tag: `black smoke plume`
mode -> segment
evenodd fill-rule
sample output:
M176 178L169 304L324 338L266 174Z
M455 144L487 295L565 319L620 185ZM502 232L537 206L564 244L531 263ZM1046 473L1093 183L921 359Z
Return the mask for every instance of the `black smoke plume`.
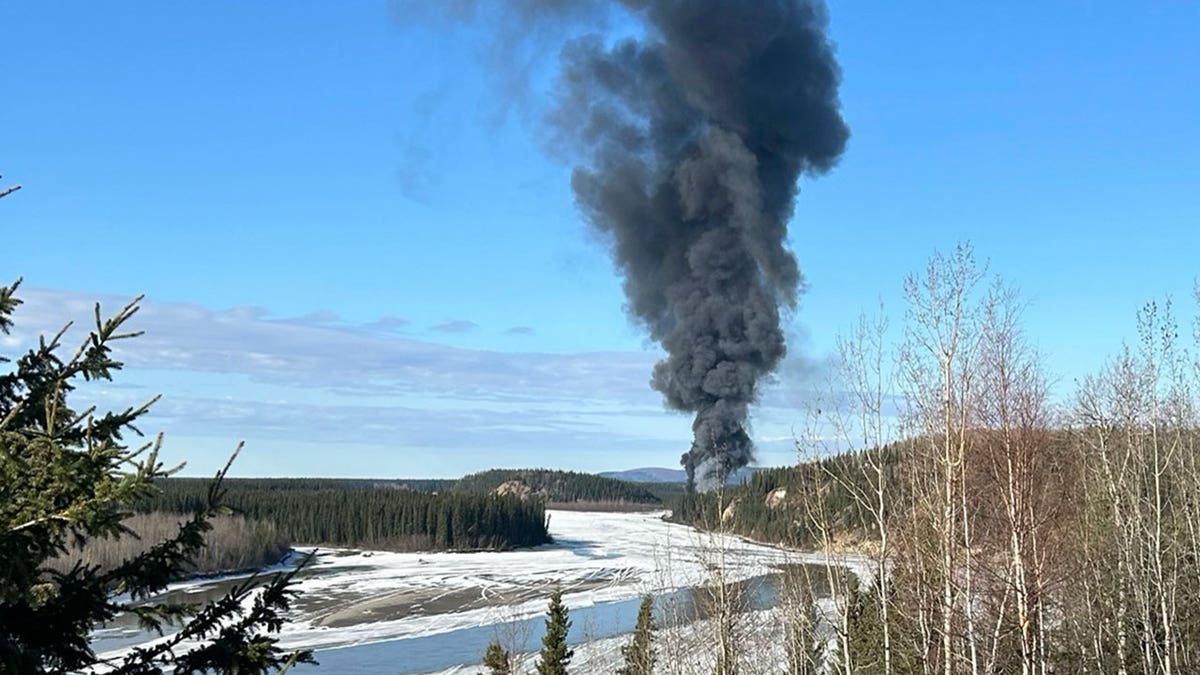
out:
M757 399L760 383L777 368L786 351L780 311L793 309L804 281L786 239L800 175L824 173L836 163L850 134L839 112L839 69L826 34L824 5L806 0L629 0L624 4L645 23L643 35L609 44L597 35L576 39L564 46L560 99L552 118L559 131L578 142L586 158L573 170L572 183L578 204L591 224L610 238L615 263L623 273L629 309L668 353L654 368L651 383L672 409L695 413L692 447L681 457L691 486L715 485L754 458L747 411Z
M635 20L637 37L611 42L599 33L573 39L563 47L561 78L551 118L556 137L582 157L572 174L572 186L583 215L611 242L614 261L623 274L629 309L668 354L656 365L650 382L672 409L695 413L692 447L681 457L691 486L715 486L754 457L747 417L763 380L777 368L786 352L780 312L793 309L804 282L786 238L801 174L819 174L833 168L850 134L839 112L839 71L826 31L825 6L818 0L562 0L448 0L444 3L396 0L401 21L439 10L455 20L487 23L495 42L484 47L485 58L498 65L506 97L528 97L528 75L551 41L583 24L609 26L611 9L619 7Z

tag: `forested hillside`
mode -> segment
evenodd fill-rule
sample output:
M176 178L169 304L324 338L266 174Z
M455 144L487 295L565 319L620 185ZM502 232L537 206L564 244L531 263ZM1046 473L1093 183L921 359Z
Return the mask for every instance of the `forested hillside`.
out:
M651 494L657 498L665 505L673 498L686 492L686 482L681 481L679 482L630 482L630 484Z
M405 550L509 549L550 542L543 503L506 495L426 492L396 487L405 481L365 481L318 479L227 479L225 503L250 518L273 522L282 534L295 543ZM144 511L191 512L205 501L209 482L201 479L174 478L161 481L161 494L138 505Z
M528 497L536 497L552 505L566 505L583 503L595 505L605 503L649 505L658 506L663 501L644 486L585 473L544 469L494 469L465 476L456 482L453 489L458 493L494 493L498 491Z
M892 483L896 482L898 453L890 445L881 449L844 453L823 460L803 463L796 466L765 469L755 472L749 480L721 491L674 495L666 501L672 509L672 520L706 529L723 528L728 531L757 540L802 547L814 545L817 524L830 527L835 537L843 541L858 541L872 536L870 514L862 500L871 493L875 462L882 466ZM896 494L889 494L888 499L898 498Z

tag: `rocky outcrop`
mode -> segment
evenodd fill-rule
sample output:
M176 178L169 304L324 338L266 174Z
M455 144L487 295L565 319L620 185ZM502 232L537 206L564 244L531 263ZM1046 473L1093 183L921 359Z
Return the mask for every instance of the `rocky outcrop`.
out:
M532 493L531 488L526 484L518 480L510 480L502 483L494 490L495 494L503 496L506 495L515 495L524 500L529 499Z
M721 516L722 523L728 522L735 517L737 511L738 501L734 500L727 505Z
M784 503L787 495L787 488L778 488L768 493L765 499L765 506L770 509L774 510Z

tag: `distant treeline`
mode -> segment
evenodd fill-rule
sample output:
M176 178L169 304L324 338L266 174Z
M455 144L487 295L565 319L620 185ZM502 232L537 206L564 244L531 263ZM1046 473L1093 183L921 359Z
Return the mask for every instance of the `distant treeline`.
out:
M413 481L381 481L318 479L226 479L225 503L250 519L269 521L294 543L400 550L443 550L506 549L536 545L549 542L544 504L538 500L523 500L517 496L447 492L426 492L400 487ZM161 494L140 504L141 510L189 513L205 506L209 481L205 479L173 478L160 481Z
M500 489L504 491L510 490L543 500L551 504L567 504L582 502L597 504L605 502L627 504L660 505L663 501L652 492L642 485L585 473L545 469L494 469L465 476L454 484L453 490L459 494L482 493L493 493Z
M756 472L740 485L727 487L722 491L672 495L667 501L672 510L672 520L706 529L722 529L761 541L804 547L815 544L815 522L830 527L836 536L846 541L872 537L870 515L857 495L870 494L873 475L870 462L878 462L896 484L897 453L890 445L879 449L844 453L822 460L803 463L795 466L765 469Z
M686 483L682 481L676 482L640 482L628 481L627 483L656 497L662 504L666 505L670 500L686 492Z

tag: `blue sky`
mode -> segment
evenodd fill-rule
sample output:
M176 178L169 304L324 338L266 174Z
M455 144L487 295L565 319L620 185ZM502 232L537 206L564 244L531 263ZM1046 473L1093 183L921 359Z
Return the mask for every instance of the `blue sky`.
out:
M517 101L497 81L495 35L488 27L412 21L387 2L226 3L15 3L2 10L0 54L5 73L0 111L0 173L25 189L0 203L0 275L26 277L26 305L8 349L65 319L83 317L94 299L110 306L146 292L142 343L127 353L131 368L114 386L87 394L118 405L159 391L167 394L146 427L166 431L170 458L189 459L192 473L210 473L239 438L249 443L237 472L249 475L452 475L496 465L546 465L592 470L675 464L690 435L688 418L665 411L646 381L657 351L622 314L622 294L603 243L587 231L574 208L565 164L547 156L539 112L558 60L552 40L524 52L531 95ZM828 9L843 73L842 102L853 135L841 164L826 177L804 181L789 237L810 286L789 326L794 360L768 391L754 425L764 463L791 462L790 433L803 419L805 360L820 361L859 310L883 302L899 318L899 283L935 250L965 239L1028 299L1027 327L1064 390L1131 336L1136 307L1156 297L1186 300L1198 272L1200 243L1200 52L1194 48L1200 5L1189 3L890 4L834 3Z

